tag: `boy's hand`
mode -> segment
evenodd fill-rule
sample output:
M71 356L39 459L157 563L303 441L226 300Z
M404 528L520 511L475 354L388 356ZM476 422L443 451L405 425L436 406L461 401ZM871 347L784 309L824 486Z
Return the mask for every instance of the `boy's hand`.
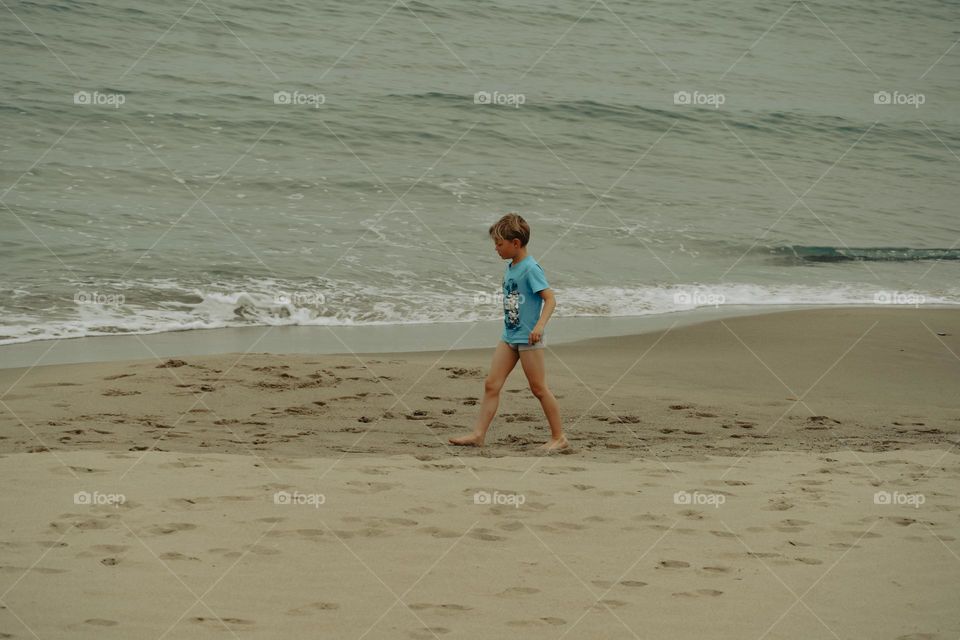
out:
M536 344L542 340L543 332L543 327L538 324L534 328L529 335L528 340L528 344Z

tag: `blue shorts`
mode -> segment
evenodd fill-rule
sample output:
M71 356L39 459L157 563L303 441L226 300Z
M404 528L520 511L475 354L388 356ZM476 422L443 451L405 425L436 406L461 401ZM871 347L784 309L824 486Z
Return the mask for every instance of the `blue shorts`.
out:
M516 352L524 351L528 350L541 349L545 348L545 344L543 339L541 337L541 340L535 344L523 343L505 343Z

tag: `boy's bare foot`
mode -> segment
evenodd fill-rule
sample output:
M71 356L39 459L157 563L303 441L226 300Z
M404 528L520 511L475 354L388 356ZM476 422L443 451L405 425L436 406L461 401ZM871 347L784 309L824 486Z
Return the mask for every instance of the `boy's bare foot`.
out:
M560 439L552 439L546 443L537 447L537 451L543 451L547 452L551 451L555 451L567 448L569 444L565 436L561 435Z
M482 447L484 441L483 437L474 433L469 435L455 438L448 438L451 444L463 446L473 446Z

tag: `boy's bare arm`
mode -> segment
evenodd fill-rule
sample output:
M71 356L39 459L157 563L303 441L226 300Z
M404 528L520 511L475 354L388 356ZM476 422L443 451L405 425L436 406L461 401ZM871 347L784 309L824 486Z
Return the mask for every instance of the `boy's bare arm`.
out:
M537 324L541 331L544 329L552 314L556 306L556 299L553 291L549 288L539 291L538 293L544 301L539 320Z

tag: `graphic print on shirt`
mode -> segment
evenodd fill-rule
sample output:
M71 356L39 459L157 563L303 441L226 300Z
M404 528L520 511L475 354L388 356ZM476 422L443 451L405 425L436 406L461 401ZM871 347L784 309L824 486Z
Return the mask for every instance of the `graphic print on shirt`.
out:
M516 281L510 280L505 286L504 305L503 303L505 318L505 327L509 330L518 328L520 324L519 313L519 307L520 295L518 291L518 287Z

